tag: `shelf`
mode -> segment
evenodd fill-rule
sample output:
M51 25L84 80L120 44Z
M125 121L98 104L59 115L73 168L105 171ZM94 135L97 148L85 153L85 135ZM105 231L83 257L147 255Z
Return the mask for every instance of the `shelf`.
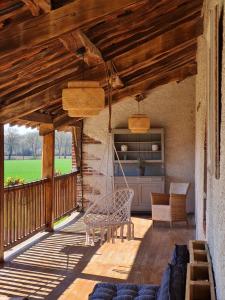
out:
M137 160L122 160L121 158L120 163L138 163L141 161ZM161 160L142 160L142 162L149 163L163 163L163 161ZM119 162L118 160L114 160L115 163L119 163Z
M133 153L131 152L138 153L136 152L140 153L144 152L145 153L157 153L162 152L160 150L156 151L146 151L138 150L134 151L130 150L131 151L127 150L129 151L118 151L117 149L117 152L122 153L131 153L129 152Z
M133 144L131 143L136 144L148 144L157 143L161 143L161 141L156 141L146 142L142 142L134 141L136 142L132 141L125 141L127 142L123 141L125 142L113 142L116 144L128 144L126 143Z

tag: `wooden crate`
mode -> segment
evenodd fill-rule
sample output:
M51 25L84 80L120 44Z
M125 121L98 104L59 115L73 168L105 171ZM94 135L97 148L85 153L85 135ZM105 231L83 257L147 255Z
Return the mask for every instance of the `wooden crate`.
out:
M209 251L206 241L192 240L190 241L189 242L190 262L193 263L193 262L198 263L207 263L211 262Z
M186 295L185 300L214 300L216 299L215 295L215 291L213 278L212 271L210 264L202 263L204 264L198 263L192 263L188 264L187 272L186 289Z
M188 265L187 271L186 290L186 295L185 300L216 300L213 275L212 271L212 267L209 249L206 241L194 240L189 241L190 262Z

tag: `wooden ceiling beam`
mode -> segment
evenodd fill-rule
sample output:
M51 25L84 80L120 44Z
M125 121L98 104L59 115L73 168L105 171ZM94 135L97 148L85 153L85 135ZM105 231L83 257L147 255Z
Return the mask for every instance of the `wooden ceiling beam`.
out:
M185 66L182 66L174 70L171 70L162 75L159 74L154 77L149 78L138 82L126 87L118 91L114 92L113 97L112 96L113 103L115 103L126 97L131 96L133 96L139 93L145 92L153 89L159 86L175 81L179 82L190 76L197 74L197 64L193 63L190 63Z
M18 50L29 49L39 44L44 43L51 39L56 38L66 33L80 28L86 24L93 22L97 22L107 16L116 12L120 12L129 7L148 2L145 0L128 0L112 1L98 0L98 6L94 0L77 0L73 2L49 13L45 15L37 17L23 23L13 26L9 29L6 28L1 34L0 39L0 56L1 58L6 55Z
M0 90L0 95L2 103L9 104L15 100L16 101L28 96L28 95L37 93L44 89L45 89L53 83L60 81L61 78L67 78L78 70L78 66L77 63L69 60L69 62L66 62L62 68L61 64L52 68L46 68L46 72L39 74L41 75L33 76L25 81L27 82L21 81L17 81L17 90L16 92L14 86L8 86L9 82L4 88Z
M179 82L185 79L186 77L195 75L197 72L197 68L196 63L191 62L183 66L180 66L175 69L169 70L162 74L158 73L154 76L150 78L141 79L137 82L133 82L131 85L127 86L120 90L114 91L112 99L114 103L126 97L135 95L135 94L149 90L172 81L177 81ZM25 115L48 105L49 103L49 98L47 95L45 98L43 93L36 97L30 100L25 99L23 105L20 104L19 106L15 103L4 108L0 109L0 123L8 123L21 117ZM68 117L67 113L65 113L58 117L53 120L53 125L54 129L56 129L66 125L72 125L77 122L78 118L72 118ZM41 99L43 99L41 104L37 102ZM25 106L28 106L25 113Z
M83 59L85 63L91 67L104 62L101 53L97 48L88 38L81 30L76 30L78 31L71 32L64 35L59 38L62 43L66 49L76 57L76 58ZM81 51L82 49L82 52L78 52Z
M142 74L153 65L162 60L163 64L167 63L172 54L179 56L182 51L187 52L190 45L196 45L197 37L201 34L202 26L201 18L200 19L190 21L171 30L162 35L139 46L129 51L114 58L114 62L118 72L122 80L129 78L129 79L142 69ZM65 64L64 66L57 68L52 74L51 69L45 69L45 73L38 76L33 76L34 80L27 80L26 82L21 84L17 81L17 85L20 89L16 94L13 85L11 89L11 94L6 92L10 92L10 87L5 88L5 92L2 88L0 94L2 101L6 100L9 104L10 101L17 101L26 97L26 93L32 94L37 92L37 90L48 85L52 82L64 80L63 78L68 79L70 75L74 79L79 79L83 77L88 80L95 78L96 80L100 80L102 84L106 84L105 75L105 70L104 65L100 65L83 72L76 72L75 66L69 63L67 69ZM25 89L24 83L29 86ZM179 35L179 40L176 39ZM8 85L9 80L6 80ZM47 75L51 74L50 77Z
M9 123L16 119L22 118L24 116L32 113L38 110L54 103L57 103L61 101L61 98L53 97L49 96L49 90L42 92L32 96L27 97L19 102L15 102L11 104L4 106L0 109L0 124ZM54 94L53 91L52 94Z
M196 46L196 39L189 45L184 43L184 47L182 47L177 51L169 51L169 57L165 56L163 61L163 56L161 56L161 60L157 61L153 58L150 64L142 68L133 66L134 75L129 75L129 73L124 77L126 84L135 85L137 81L141 81L150 78L155 78L153 77L159 74L163 74L162 75L172 68L177 65L184 64L190 61L195 62ZM68 78L64 78L64 79L36 95L30 96L0 109L0 122L4 123L15 118L16 115L18 119L21 115L23 116L44 107L48 106L53 103L48 100L51 99L61 99L62 89L67 86ZM101 68L101 73L97 73L94 67L93 70L88 72L90 78L101 76L97 79L105 80L104 68ZM75 75L69 79L77 79L76 73ZM161 66L161 61L164 63Z
M40 123L51 124L53 123L53 119L52 116L51 116L47 114L36 112L34 112L32 113L21 117L20 119L28 121Z
M82 118L72 118L68 116L67 112L64 112L63 114L55 118L54 117L53 123L55 130L56 130L64 126L73 125L81 119Z
M49 0L21 0L27 7L31 12L33 16L39 16L41 13L42 10L45 13L49 13L51 10L51 1Z
M22 3L17 3L13 5L5 10L5 14L1 9L0 12L0 23L2 23L3 24L2 27L4 27L4 22L6 20L8 20L14 17L19 14L24 12L27 11L27 7Z
M120 54L138 46L141 43L145 43L145 42L163 34L179 26L189 22L192 20L201 19L201 0L196 1L189 1L189 3L179 7L175 11L170 11L166 14L158 15L154 18L150 13L148 17L150 19L145 21L143 24L139 25L139 24L135 22L135 28L131 29L127 26L121 25L119 29L106 34L106 39L103 35L100 40L92 39L95 44L101 51L105 59L109 59L114 56L120 55ZM174 1L172 1L168 3L168 7ZM166 10L166 7L163 9Z

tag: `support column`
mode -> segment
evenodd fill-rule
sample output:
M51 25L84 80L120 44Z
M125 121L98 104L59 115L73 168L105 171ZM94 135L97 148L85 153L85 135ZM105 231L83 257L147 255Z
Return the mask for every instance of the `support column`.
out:
M4 262L4 125L0 125L0 263Z
M47 185L46 200L46 226L48 231L53 231L53 227L54 217L53 211L54 189L54 167L55 145L55 131L53 131L43 136L43 140L42 159L42 178L47 178L50 180L48 186Z

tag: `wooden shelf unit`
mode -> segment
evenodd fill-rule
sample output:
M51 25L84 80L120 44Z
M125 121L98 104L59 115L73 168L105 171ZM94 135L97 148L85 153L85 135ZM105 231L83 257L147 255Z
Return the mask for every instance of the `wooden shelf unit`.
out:
M128 129L117 129L113 130L113 138L114 144L118 154L120 160L124 162L128 161L132 161L138 163L140 161L144 162L153 163L157 162L164 163L164 131L161 127L156 129L151 129L148 133L142 134L135 134L131 133ZM159 149L155 151L151 148L154 144L158 145ZM127 151L122 151L121 148L122 145L126 145L128 147ZM118 161L116 155L114 155L114 162Z
M194 240L189 241L190 262L188 265L187 271L186 288L186 293L185 300L216 300L214 281L212 269L212 265L209 251L207 243L204 241Z
M132 211L151 212L151 205L150 192L158 192L165 193L165 179L164 156L164 131L161 127L155 129L151 129L148 133L142 134L133 134L127 129L117 129L113 130L113 141L129 185L134 191L134 197L132 205ZM115 188L121 188L125 187L124 181L117 157L114 152L114 158L113 162L114 166L114 180ZM152 144L157 144L159 148L157 151L152 150ZM127 145L127 151L121 151L121 145Z

